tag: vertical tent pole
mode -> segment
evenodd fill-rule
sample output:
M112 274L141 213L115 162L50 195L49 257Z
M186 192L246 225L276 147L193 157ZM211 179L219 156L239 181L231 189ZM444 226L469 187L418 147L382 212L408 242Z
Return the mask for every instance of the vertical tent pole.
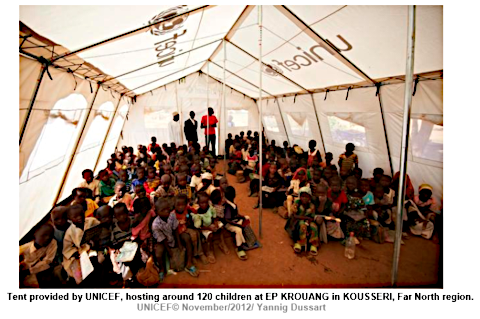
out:
M403 215L405 188L405 180L407 169L407 161L410 119L412 100L413 81L415 41L415 29L416 7L411 4L408 8L408 27L407 52L404 104L403 125L401 151L399 184L397 205L396 228L394 246L394 250L391 281L392 286L396 285L398 277L398 266L399 262L402 232Z
M209 70L209 64L207 60L207 73L208 77L207 82L207 129L209 125L209 118L208 109L210 105L209 104ZM206 135L206 145L208 149L209 141L209 135ZM208 133L208 131L206 128L205 131L206 129Z
M121 95L116 107L110 123L108 128L103 142L98 156L95 164L93 169L94 175L101 157L109 134L114 121L120 104L123 97L123 95Z
M278 108L279 114L281 118L284 129L288 144L291 146L288 134L286 128L286 127L282 113L278 99L275 96L275 100Z
M88 110L88 112L82 125L82 128L77 138L74 148L71 153L67 168L66 169L63 176L57 195L52 205L56 205L61 195L65 185L65 182L68 176L71 167L80 144L83 135L94 105L98 92L100 88L100 85L98 85L96 90L92 101Z
M223 65L223 81L222 98L223 114L224 132L224 139L226 142L227 136L227 119L226 112L227 114L226 105L226 75L225 71L226 67L226 42L224 38L223 43L223 50L224 54ZM224 150L224 161L223 166L224 176L226 176L227 172L226 166L227 166L226 156L226 152ZM217 142L218 140L218 144L220 147L220 140L218 137ZM219 136L220 138L220 133Z
M263 139L262 106L263 108L262 101L262 54L262 12L263 6L259 4L258 9L258 13L259 35L259 66L260 70L259 87L259 119L260 117L259 126L259 169L258 173L259 177L259 235L262 239L262 199L263 195L262 190L262 182L263 174L262 176L263 160Z
M180 111L180 107L178 95L178 89L179 81L175 83L175 87L177 111L179 114L180 134L181 138L180 145L176 145L178 150L182 143L183 145L184 138L183 140L183 135L182 122L183 116L181 116L182 112Z
M383 126L385 136L386 144L388 154L389 162L392 176L393 178L394 173L393 166L392 162L391 155L388 138L386 128L385 120L384 116L384 112L381 99L381 92L380 94L381 87L379 87L378 90L378 96L381 113Z
M22 125L20 133L19 141L19 145L21 145L26 129L35 101L44 75L47 70L48 66L49 65L43 64L41 70L37 79L37 82L30 102L26 117L25 118Z
M315 113L318 125L320 134L321 136L323 146L325 154L326 154L326 150L325 143L322 132L318 115L316 107L313 96L314 95L310 94L312 101L312 103Z
M116 148L117 150L121 137L123 140L123 132L126 122L127 122L129 113L133 104L133 102L132 101L128 102L127 100L128 105L129 103L128 109L126 114L125 119L123 123L122 128L120 132L118 140L116 144Z

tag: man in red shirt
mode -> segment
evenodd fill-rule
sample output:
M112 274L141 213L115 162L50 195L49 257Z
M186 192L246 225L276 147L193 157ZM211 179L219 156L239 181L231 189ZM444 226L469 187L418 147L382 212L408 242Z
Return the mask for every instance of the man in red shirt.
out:
M207 115L203 116L201 120L201 128L205 128L205 137L207 150L210 150L209 145L211 142L212 146L212 155L216 157L216 151L215 147L216 141L216 134L215 129L217 126L218 121L216 117L214 116L214 112L213 108L209 107L208 109L208 122L207 120Z

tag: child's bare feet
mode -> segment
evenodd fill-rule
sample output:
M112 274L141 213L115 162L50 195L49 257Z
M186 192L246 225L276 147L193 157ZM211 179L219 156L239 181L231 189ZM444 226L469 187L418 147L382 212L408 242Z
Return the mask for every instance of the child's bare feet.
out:
M219 247L222 252L226 255L228 255L230 252L228 248L225 243L220 243Z
M210 254L207 256L208 260L209 263L214 264L216 261L216 259L214 255L212 254Z
M208 265L209 263L208 259L207 258L203 253L201 256L200 254L200 259L204 265Z

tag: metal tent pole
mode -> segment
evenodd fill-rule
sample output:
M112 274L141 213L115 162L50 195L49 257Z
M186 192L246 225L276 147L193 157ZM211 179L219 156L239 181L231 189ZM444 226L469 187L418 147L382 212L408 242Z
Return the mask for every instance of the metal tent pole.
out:
M227 119L226 112L227 114L226 103L226 71L225 73L226 65L226 42L224 39L223 44L224 57L223 62L223 80L222 97L223 115L224 131L224 135L223 137L226 142L227 136ZM223 166L224 176L226 176L227 168L226 153L224 150L224 161ZM216 139L218 140L218 145L220 145L220 139Z
M380 89L381 91L381 86L379 86L378 89L378 96L380 108L382 119L383 126L385 137L387 150L389 161L392 177L394 176L393 164L392 162L391 155L388 138L387 134L385 121L384 112L381 99L381 94Z
M29 119L31 115L36 98L37 95L44 75L47 70L48 66L49 65L43 64L41 70L37 79L37 81L34 92L33 93L26 116L24 120L20 131L19 144L20 145L21 145L26 129Z
M259 35L259 94L259 154L259 168L258 172L259 178L259 235L262 239L262 199L263 195L262 190L262 181L263 155L263 139L262 106L263 108L262 101L262 47L262 16L263 6L259 4L258 9L258 13Z
M392 286L396 285L398 277L398 270L402 233L403 213L405 189L405 180L407 169L407 159L410 121L410 117L412 102L413 80L415 41L415 29L416 7L411 5L408 8L408 27L407 50L406 75L405 82L404 108L403 121L402 142L401 150L399 183L397 205L396 228L394 247L393 263L392 267L391 282Z
M97 88L94 95L93 99L88 110L88 112L83 123L82 128L77 138L77 140L73 150L72 151L68 164L68 165L65 171L56 197L52 205L56 205L61 195L65 185L66 180L68 176L70 169L72 165L80 143L90 116L98 93L100 88L100 84L98 84Z
M319 129L319 131L322 141L322 143L325 154L327 153L326 150L325 143L322 132L318 115L316 107L313 96L314 95L310 94L312 100L312 104L314 109L317 121Z
M110 123L108 128L104 139L98 156L95 164L93 169L94 175L101 157L109 134L117 113L118 111L119 106L123 97L123 95L122 95L119 100L116 107Z
M205 129L207 132L208 134L209 119L209 115L208 110L210 106L209 103L209 81L207 78L207 129ZM206 144L208 150L209 144L209 136L210 135L206 134ZM209 77L209 64L207 60L207 74Z

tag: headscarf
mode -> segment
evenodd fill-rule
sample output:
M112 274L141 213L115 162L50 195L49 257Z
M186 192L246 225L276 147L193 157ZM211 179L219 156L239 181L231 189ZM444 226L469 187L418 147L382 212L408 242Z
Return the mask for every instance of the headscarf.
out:
M302 187L298 190L300 191L298 193L300 197L303 194L301 193L306 193L310 195L311 197L312 195L312 193L310 187Z
M298 174L301 170L302 171L306 174L304 175L307 176L307 170L305 168L301 167L297 169L294 174L292 179L298 179Z

